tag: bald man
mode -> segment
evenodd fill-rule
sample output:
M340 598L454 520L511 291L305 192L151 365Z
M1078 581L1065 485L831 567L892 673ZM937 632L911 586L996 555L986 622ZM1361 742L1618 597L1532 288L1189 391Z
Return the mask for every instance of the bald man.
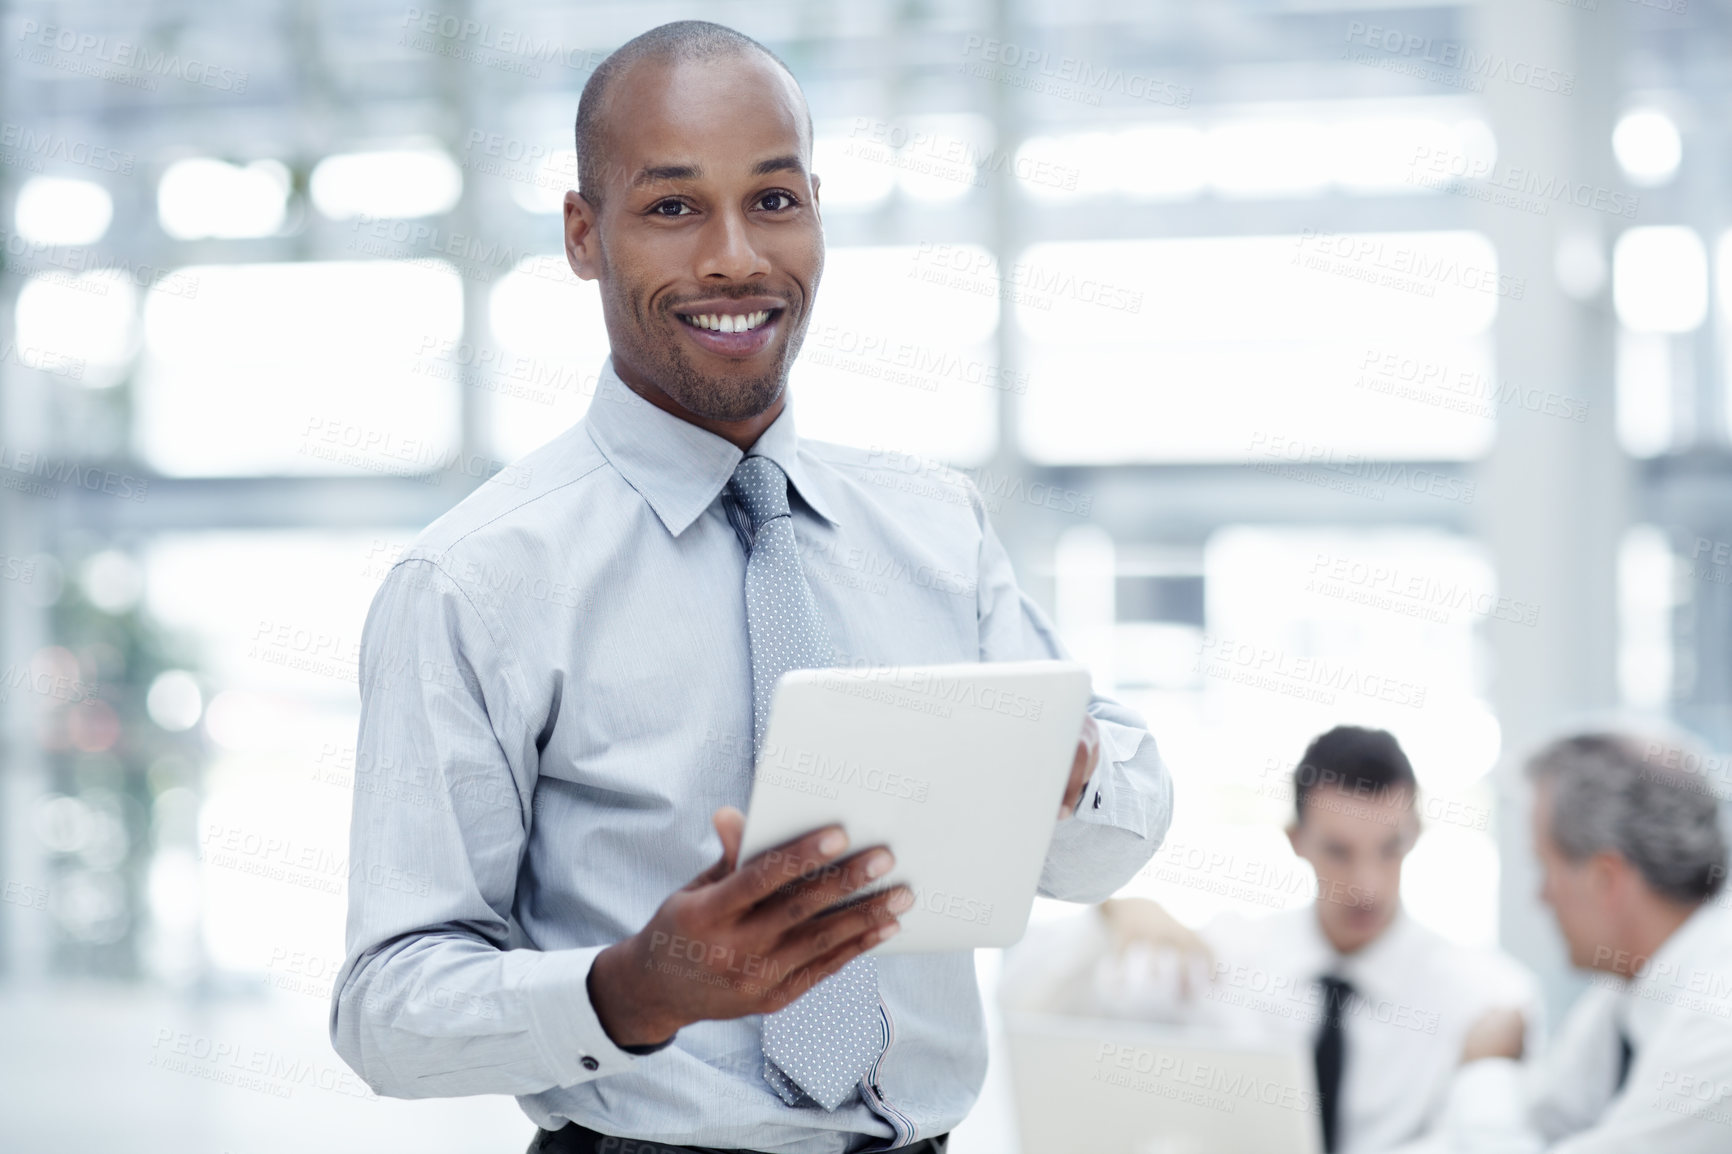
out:
M565 249L576 275L599 281L612 354L585 419L521 462L529 488L489 482L426 530L383 580L364 629L347 955L334 992L330 1034L340 1054L377 1093L401 1097L513 1093L538 1126L533 1151L840 1153L873 1150L940 1151L980 1090L988 1051L971 953L864 956L893 934L914 897L902 886L854 901L894 864L886 847L850 845L845 827L825 828L742 863L741 823L772 685L786 669L836 664L898 665L1064 658L1046 617L1021 591L973 484L948 470L919 492L901 488L872 454L797 436L786 381L806 328L825 259L808 109L790 71L758 43L713 23L683 22L651 30L608 57L583 89L576 128L580 188L565 195ZM1046 896L1092 902L1109 896L1154 853L1170 821L1171 783L1141 718L1098 694L1089 705L1039 883ZM889 581L847 581L847 558L882 558Z

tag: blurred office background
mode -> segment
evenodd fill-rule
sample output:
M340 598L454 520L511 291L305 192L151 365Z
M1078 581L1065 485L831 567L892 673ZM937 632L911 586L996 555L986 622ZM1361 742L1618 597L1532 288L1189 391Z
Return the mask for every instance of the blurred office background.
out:
M1283 777L1310 736L1339 721L1391 728L1415 759L1429 827L1406 872L1412 914L1464 940L1501 943L1541 971L1557 1011L1576 994L1536 891L1514 762L1536 740L1579 718L1670 718L1704 743L1704 787L1728 793L1732 721L1732 351L1732 4L1724 0L1492 0L1479 4L1274 0L883 0L681 3L246 0L228 5L95 1L4 5L0 80L0 1148L35 1154L93 1144L142 1152L519 1150L532 1128L509 1099L377 1101L327 1048L327 996L341 955L359 632L370 596L398 550L475 485L583 415L605 347L596 291L565 267L558 205L573 176L570 130L578 91L607 50L668 18L710 17L762 39L790 63L812 102L830 260L793 389L803 433L878 449L915 484L940 461L974 475L1028 586L1100 679L1147 716L1176 778L1179 806L1168 849L1126 892L1156 897L1185 919L1303 904L1310 882L1279 832L1291 804ZM1015 1150L1000 1070L956 1151Z

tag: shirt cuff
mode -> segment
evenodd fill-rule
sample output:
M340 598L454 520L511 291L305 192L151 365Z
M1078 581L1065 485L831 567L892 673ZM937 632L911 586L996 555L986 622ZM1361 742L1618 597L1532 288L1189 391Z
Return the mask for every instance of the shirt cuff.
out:
M661 1050L672 1044L674 1038L672 1036L660 1043L641 1045L619 1045L618 1048L630 1054L639 1056L652 1054Z
M1528 1129L1523 1067L1515 1060L1504 1058L1485 1058L1468 1063L1459 1069L1452 1080L1444 1113L1453 1148L1512 1154L1523 1154L1542 1145Z
M1460 1068L1452 1082L1450 1097L1453 1103L1466 1107L1473 1104L1495 1107L1500 1115L1519 1114L1521 1102L1520 1087L1521 1068L1517 1060L1506 1058L1482 1058L1465 1064ZM1487 1110L1474 1110L1474 1114L1485 1116Z
M613 1043L601 1023L588 995L587 978L595 957L606 947L598 947L540 952L538 962L523 976L519 987L528 1009L531 1034L545 1062L555 1076L557 1085L567 1086L625 1070L639 1060L635 1054Z
M1123 765L1135 756L1148 735L1145 730L1097 717L1096 722L1101 738L1099 761L1080 798L1075 816L1087 822L1115 825L1129 830L1145 840L1152 840L1159 825L1148 809L1145 796L1126 779Z

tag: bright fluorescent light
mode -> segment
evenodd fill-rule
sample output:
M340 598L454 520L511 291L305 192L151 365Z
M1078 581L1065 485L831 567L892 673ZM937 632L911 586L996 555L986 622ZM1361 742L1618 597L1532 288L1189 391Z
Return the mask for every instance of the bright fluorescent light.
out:
M165 232L178 239L245 238L272 235L282 227L290 181L289 169L277 160L262 160L241 166L210 158L191 158L171 164L161 178L157 192L159 220Z
M340 154L324 158L312 172L310 190L315 205L322 214L333 219L351 219L363 216L378 218L412 218L443 214L455 206L462 192L462 171L447 153L434 147Z
M53 245L81 245L93 243L105 234L112 220L113 199L104 187L91 181L65 178L33 177L19 191L15 211L15 221L19 233L30 241Z

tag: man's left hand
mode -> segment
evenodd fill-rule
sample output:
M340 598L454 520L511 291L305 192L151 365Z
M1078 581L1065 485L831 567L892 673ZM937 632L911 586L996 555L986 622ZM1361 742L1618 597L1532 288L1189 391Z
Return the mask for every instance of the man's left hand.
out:
M1085 714L1084 722L1075 753L1069 779L1058 816L1059 821L1073 816L1079 801L1099 762L1100 750L1100 736L1098 727L1092 715Z

